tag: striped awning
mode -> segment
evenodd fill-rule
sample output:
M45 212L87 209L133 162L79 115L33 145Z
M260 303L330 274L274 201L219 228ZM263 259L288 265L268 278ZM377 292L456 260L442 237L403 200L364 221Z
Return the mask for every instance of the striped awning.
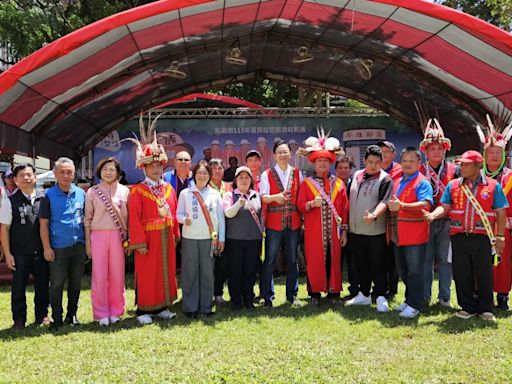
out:
M144 109L159 105L171 99L263 75L275 79L312 87L357 99L388 113L414 128L418 126L414 100L421 100L439 116L446 133L453 140L455 153L477 145L474 123L484 121L486 113L512 110L512 35L477 18L428 1L414 0L303 0L227 0L219 1L189 0L163 0L114 15L78 30L42 48L0 75L0 148L26 153L36 153L53 158L63 154L76 156L85 152L109 132ZM225 58L238 50L241 56L240 65L230 63ZM169 76L171 67L187 76L181 79Z

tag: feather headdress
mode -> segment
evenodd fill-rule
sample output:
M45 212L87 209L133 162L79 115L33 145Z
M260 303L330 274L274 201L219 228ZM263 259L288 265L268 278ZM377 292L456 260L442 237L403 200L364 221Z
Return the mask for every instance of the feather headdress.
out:
M506 121L511 118L511 114L500 113L496 118L494 124L491 118L487 113L486 117L488 125L487 130L487 135L485 134L483 129L477 124L476 129L480 140L484 146L484 150L490 147L495 146L505 149L509 140L512 136L512 121L506 126Z
M423 103L414 102L416 109L418 113L421 127L424 135L424 139L420 143L420 150L424 152L428 146L433 143L438 143L442 145L448 152L451 148L451 139L444 137L444 131L441 126L439 122L438 118L427 118L426 108Z
M326 134L322 126L317 127L317 137L309 137L304 141L305 147L297 149L297 154L307 157L310 162L314 162L317 158L328 158L333 164L336 160L336 156L344 155L345 153L338 139L329 136L330 132Z
M144 123L143 114L141 111L139 119L139 127L140 139L134 134L135 138L129 138L123 139L133 142L136 146L136 165L138 168L142 168L146 165L154 161L158 161L163 164L167 163L168 159L167 155L163 146L157 142L156 129L156 123L158 119L162 114L162 113L152 120L150 116L147 127L147 129Z

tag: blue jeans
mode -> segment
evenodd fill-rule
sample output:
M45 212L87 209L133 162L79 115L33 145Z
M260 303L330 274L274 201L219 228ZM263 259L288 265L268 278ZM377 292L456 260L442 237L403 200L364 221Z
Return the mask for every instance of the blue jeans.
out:
M274 300L274 289L273 274L276 258L282 241L284 241L285 258L287 266L286 289L286 297L288 301L293 301L293 298L296 297L298 290L298 269L297 252L299 236L299 229L295 230L286 229L282 231L278 231L267 229L265 241L265 258L262 269L262 293L265 300Z
M430 238L427 244L426 254L424 268L424 301L429 302L431 298L431 291L434 274L434 262L438 260L439 292L438 299L446 300L450 300L451 292L452 271L451 256L450 219L441 219L435 221L430 224Z
M400 247L394 246L397 270L406 287L405 296L405 302L414 309L421 310L424 303L423 297L424 291L424 278L423 273L427 243L419 245L401 246Z

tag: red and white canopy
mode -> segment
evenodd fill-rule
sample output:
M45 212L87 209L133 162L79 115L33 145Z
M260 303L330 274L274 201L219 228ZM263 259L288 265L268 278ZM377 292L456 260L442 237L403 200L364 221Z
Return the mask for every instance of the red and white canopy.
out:
M83 153L119 124L145 109L156 106L170 99L251 78L260 73L272 78L315 87L358 99L387 112L413 127L418 125L413 101L422 99L426 105L435 106L446 134L453 142L456 153L478 144L474 128L476 121L484 122L486 113L512 109L512 35L479 19L440 5L420 0L261 0L163 0L114 15L78 30L41 49L0 75L0 148L30 153L34 145L36 153L50 157ZM239 48L247 63L243 65L232 65L224 60L233 48ZM188 75L185 79L171 78L165 72L173 61L177 61L180 69ZM297 64L298 49L305 46L314 59Z

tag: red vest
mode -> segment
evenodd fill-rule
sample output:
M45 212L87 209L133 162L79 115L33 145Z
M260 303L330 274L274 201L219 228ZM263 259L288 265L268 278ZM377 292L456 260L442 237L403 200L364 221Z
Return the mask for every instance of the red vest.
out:
M418 245L428 242L429 238L429 225L424 219L421 210L414 212L400 210L392 214L391 223L391 239L397 246ZM401 202L408 203L418 202L418 198L416 194L416 187L426 178L420 172L418 175L408 183L406 187L402 189L400 195L397 194L400 182L395 183L394 188L394 193ZM396 220L396 225L392 222Z
M395 184L399 181L403 174L402 168L400 164L396 162L393 162L392 165L391 170L390 168L389 172L385 171L388 173Z
M274 202L267 205L265 224L267 228L277 231L281 231L287 228L295 230L301 227L301 218L297 206L298 191L300 183L299 170L296 168L292 168L290 177L293 177L290 194L290 200L282 206ZM270 190L269 194L271 195L283 192L279 187L278 182L273 175L270 168L266 171L269 182ZM282 187L286 189L287 185Z
M452 204L451 209L449 214L451 222L451 234L462 233L469 233L486 235L485 229L479 215L468 200L461 187L461 178L452 181L450 189ZM495 213L492 207L494 202L494 194L497 183L496 181L486 176L485 183L480 183L477 187L475 196L490 220L492 228L494 228L495 218Z
M445 161L445 167L441 175L437 175L440 179L442 185L437 195L433 196L434 204L434 208L440 205L440 200L444 190L450 181L454 178L456 170L456 166L451 162ZM422 164L420 168L420 172L427 177L426 172L427 172L425 166Z

